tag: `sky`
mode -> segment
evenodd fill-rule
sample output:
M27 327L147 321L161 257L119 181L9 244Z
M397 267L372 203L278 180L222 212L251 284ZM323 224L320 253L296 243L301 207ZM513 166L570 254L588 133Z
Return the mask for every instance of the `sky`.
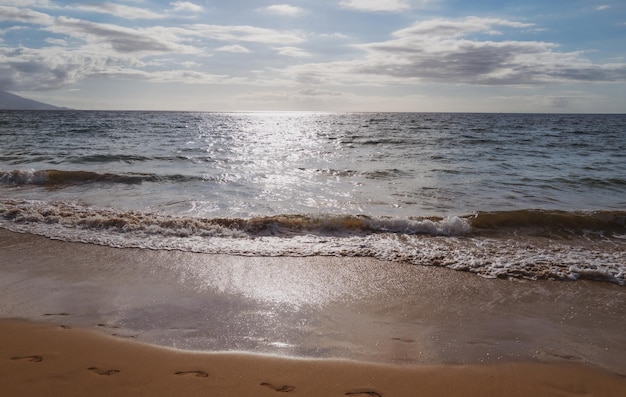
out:
M0 90L56 105L77 109L227 111L350 111L626 113L626 1L622 0L277 0L206 0L176 1L114 0L105 2L37 0L0 0Z

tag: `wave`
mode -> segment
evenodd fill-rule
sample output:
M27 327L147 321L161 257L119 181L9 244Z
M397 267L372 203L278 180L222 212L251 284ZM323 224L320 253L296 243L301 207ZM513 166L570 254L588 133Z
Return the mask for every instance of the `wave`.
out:
M620 236L626 233L626 211L567 211L545 210L513 210L498 212L479 212L469 219L470 224L476 232L521 233L527 234L544 235L556 234L562 236L572 235L577 236L583 235L588 236L596 234L606 237Z
M177 216L137 211L125 211L85 206L74 202L50 202L34 200L0 200L0 219L20 224L35 223L50 225L56 224L71 228L102 230L106 229L121 232L141 232L166 236L185 236L242 237L275 236L288 237L296 235L308 234L332 236L364 235L374 233L424 234L434 236L453 236L467 234L470 230L470 224L465 220L458 217L407 219L379 218L349 215L342 216L332 215L283 215L247 218L202 218Z
M409 235L481 237L485 236L505 238L525 235L558 238L600 238L621 240L626 238L626 211L590 211L518 210L495 212L481 212L466 216L424 217L397 218L389 217L372 217L364 215L332 215L328 214L310 215L280 215L245 218L205 218L136 211L126 211L107 208L98 208L65 201L51 202L35 200L0 200L0 219L17 223L34 222L49 224L61 224L73 227L100 229L106 228L128 231L144 230L165 235L182 235L219 236L223 233L230 237L237 233L250 237L271 235L285 237L304 234L346 236L385 233Z
M204 253L256 256L328 256L368 257L417 265L440 266L474 273L486 277L571 280L588 279L608 281L626 286L626 235L624 223L626 212L567 212L530 210L482 213L466 216L396 218L347 215L282 215L248 218L203 218L91 207L74 202L52 202L29 200L0 200L0 227L15 232L38 234L61 240L106 245L111 247L175 250ZM569 233L567 239L561 234L564 229Z
M108 154L92 154L94 155L73 156L66 159L66 161L70 163L78 164L99 163L97 164L112 162L124 162L130 164L137 162L143 162L151 160L153 158L139 155Z
M363 177L369 179L380 180L397 178L406 175L406 172L395 168L385 169L367 171L361 171L346 169L314 169L313 172L320 174L336 177ZM307 168L299 168L300 171L307 171Z
M52 188L60 188L68 186L82 185L96 183L103 183L135 185L147 182L182 182L192 179L203 179L180 175L163 175L132 173L125 174L107 173L100 173L91 171L77 170L70 171L51 169L43 170L23 169L8 171L0 171L0 185L18 186L25 185L45 186Z
M535 183L540 183L550 187L565 186L569 186L574 187L583 186L595 188L621 188L626 186L626 179L615 177L604 178L584 177L571 177L569 178L561 178L537 179L523 178L524 182Z

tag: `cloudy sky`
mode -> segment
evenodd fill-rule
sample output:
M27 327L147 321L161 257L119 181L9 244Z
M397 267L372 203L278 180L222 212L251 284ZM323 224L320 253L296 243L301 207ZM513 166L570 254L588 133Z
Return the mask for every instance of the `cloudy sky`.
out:
M414 111L559 112L626 112L626 2L622 0L282 0L204 0L178 1L114 0L105 2L38 0L0 0L0 89L57 105L81 109L227 110Z

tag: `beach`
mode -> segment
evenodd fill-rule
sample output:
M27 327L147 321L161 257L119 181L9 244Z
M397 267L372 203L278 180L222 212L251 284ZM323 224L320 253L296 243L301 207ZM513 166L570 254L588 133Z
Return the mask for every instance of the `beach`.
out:
M235 112L231 113L87 111L46 112L4 111L0 163L0 395L236 395L371 396L460 395L615 396L623 394L626 371L626 231L624 115Z
M454 366L398 366L340 360L307 360L245 354L211 353L192 353L160 348L107 336L92 331L45 324L0 320L2 339L0 367L3 395L40 396L48 395L133 396L207 395L232 396L274 396L278 395L311 396L357 396L361 397L384 396L484 396L493 395L522 396L577 396L582 395L621 396L626 385L624 377L579 364L563 363L558 364L520 363Z
M1 314L6 320L1 320L2 388L12 395L60 395L64 394L117 395L198 395L208 392L224 396L289 394L306 396L345 395L365 396L416 395L512 395L571 396L583 394L617 396L626 388L624 288L607 282L579 281L574 282L489 279L444 268L407 265L364 258L262 258L117 248L50 240L44 237L0 231Z

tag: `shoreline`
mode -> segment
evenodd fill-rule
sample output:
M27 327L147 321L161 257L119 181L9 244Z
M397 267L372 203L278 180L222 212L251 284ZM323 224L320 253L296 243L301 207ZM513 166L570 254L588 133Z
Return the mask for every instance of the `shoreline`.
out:
M410 366L453 365L498 365L502 363L539 363L588 365L625 377L626 319L623 315L626 289L614 284L590 281L561 282L487 279L468 273L443 268L406 265L367 258L323 257L240 257L182 252L116 248L51 240L44 237L0 231L0 318L14 318L80 329L91 329L148 344L190 351L217 352L240 352L316 360L354 360L359 362Z
M163 348L105 335L97 331L50 324L3 319L0 323L0 334L4 337L0 349L0 375L3 391L9 395L57 395L128 396L205 395L209 393L226 397L247 395L272 396L285 393L296 396L412 396L416 395L469 397L489 395L528 396L575 396L585 393L608 397L621 395L626 387L626 378L591 366L573 363L509 363L497 364L406 366L340 360L300 359L238 353L195 353Z

